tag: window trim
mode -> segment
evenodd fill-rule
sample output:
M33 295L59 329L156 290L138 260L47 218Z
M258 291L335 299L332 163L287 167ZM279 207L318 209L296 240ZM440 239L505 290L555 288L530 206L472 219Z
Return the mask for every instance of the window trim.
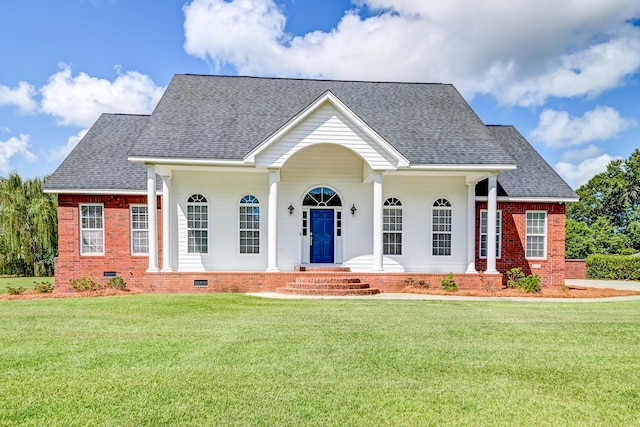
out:
M496 259L501 259L502 247L502 210L497 210L496 213L497 224L496 239L497 237L496 246L497 252ZM480 209L480 218L479 235L480 237L478 243L478 255L480 259L487 259L487 254L482 255L482 237L488 234L487 232L482 233L482 214L485 213L488 219L488 209Z
M149 226L148 205L144 204L131 204L130 207L130 252L132 256L149 256ZM147 227L143 229L139 228L135 229L133 228L134 222L133 212L134 208L146 208L146 223ZM147 252L136 252L134 246L135 239L134 238L134 232L147 232Z
M80 256L105 256L105 214L104 203L84 203L79 205L79 234ZM82 211L84 207L101 207L101 220L102 228L83 228L82 221L83 223L83 215ZM102 234L101 238L101 242L102 252L85 252L83 248L83 231L97 231L99 230Z
M403 236L404 232L404 211L402 201L396 197L388 197L383 203L383 255L394 256L402 256L404 252L404 246L403 244L404 240ZM389 211L392 210L399 211L399 215L394 215L395 218L400 218L400 222L395 222L396 230L385 230L385 226L392 224L385 222L392 217L391 216ZM400 242L395 241L392 243L385 243L385 235L400 236ZM399 252L395 253L390 253L386 250L392 246L395 247L399 247ZM399 224L399 230L396 228Z
M431 205L431 256L438 257L449 257L453 256L453 205L449 199L445 197L438 197ZM449 225L451 230L447 232L440 232L434 230L434 211L449 210L450 212L450 221ZM434 253L437 247L434 244L434 238L436 234L447 234L450 236L449 241L448 254L438 254ZM448 203L448 205L436 205L442 201Z
M548 247L547 248L548 234L548 211L542 210L527 210L525 213L525 259L530 260L546 260ZM530 213L544 213L544 234L530 234L528 231L529 228L528 223L529 219L528 217ZM528 256L528 242L529 236L536 237L543 236L543 251L544 255L541 257Z
M187 254L192 255L201 255L209 253L209 216L209 203L207 197L200 193L194 193L187 196L186 209L186 223L187 238L186 244ZM206 207L206 225L204 228L200 228L190 227L189 210L189 206L202 206ZM190 231L206 231L206 243L203 252L199 252L191 251L190 248L189 235ZM196 196L201 197L203 201L189 201Z
M238 254L243 256L260 255L261 249L261 223L262 219L261 212L261 204L258 198L252 194L246 194L240 198L238 206ZM258 208L258 228L241 228L242 221L241 216L243 207ZM243 252L242 236L241 235L243 231L248 232L258 232L258 237L257 252ZM246 202L245 198L252 198L257 202ZM253 247L256 245L249 245L247 247Z

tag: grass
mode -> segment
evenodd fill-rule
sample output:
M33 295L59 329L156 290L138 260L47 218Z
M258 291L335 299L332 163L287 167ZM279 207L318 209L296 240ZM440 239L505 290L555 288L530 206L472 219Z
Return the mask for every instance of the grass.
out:
M54 277L29 277L7 276L0 276L0 295L4 295L8 294L8 287L17 288L23 287L26 290L32 290L35 286L37 281L39 283L43 282L50 283L54 283Z
M129 425L255 425L418 426L423 425L512 426L565 425L640 425L640 301L571 304L435 301L297 300L269 300L229 294L185 295L146 295L112 297L0 301L0 425L124 426Z

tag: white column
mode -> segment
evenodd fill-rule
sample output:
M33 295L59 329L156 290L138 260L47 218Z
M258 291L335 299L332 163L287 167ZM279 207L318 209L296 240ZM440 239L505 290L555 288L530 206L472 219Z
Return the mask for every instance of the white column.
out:
M172 201L171 194L171 184L170 186L171 176L162 176L163 182L162 205L162 221L163 219L162 235L163 249L162 272L168 272L172 271L171 262L172 233L170 228L171 220L171 212L172 210L171 205Z
M488 196L487 219L487 264L486 273L491 274L497 274L496 263L496 232L497 210L497 175L493 175L488 178Z
M278 272L278 239L277 241L278 228L277 224L278 218L278 187L280 178L279 174L279 170L269 170L269 185L268 208L268 231L267 236L268 244L267 271L272 272Z
M470 274L476 274L477 272L475 267L476 237L476 217L475 194L475 182L473 183L467 183L467 202L468 206L467 213L467 266L465 273Z
M373 271L383 271L383 191L383 178L381 172L374 172L373 185Z
M147 166L147 198L149 237L148 272L158 272L158 232L157 211L156 188L156 176L154 168L151 166Z

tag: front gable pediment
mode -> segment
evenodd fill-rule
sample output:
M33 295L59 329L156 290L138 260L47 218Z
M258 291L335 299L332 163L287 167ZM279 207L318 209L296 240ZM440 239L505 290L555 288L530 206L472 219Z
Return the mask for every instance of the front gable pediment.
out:
M332 93L327 91L249 153L244 159L246 163L254 164L259 167L272 168L280 168L292 156L300 150L316 144L336 144L351 150L361 158L371 169L380 170L392 170L409 165L409 161L389 143L380 136Z

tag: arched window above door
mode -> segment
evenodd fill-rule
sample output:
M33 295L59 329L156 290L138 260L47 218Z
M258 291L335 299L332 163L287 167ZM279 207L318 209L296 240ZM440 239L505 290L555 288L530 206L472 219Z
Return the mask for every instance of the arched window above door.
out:
M337 193L333 190L329 188L325 187L316 187L308 192L305 197L303 201L303 206L322 206L337 207L342 206L341 200Z

